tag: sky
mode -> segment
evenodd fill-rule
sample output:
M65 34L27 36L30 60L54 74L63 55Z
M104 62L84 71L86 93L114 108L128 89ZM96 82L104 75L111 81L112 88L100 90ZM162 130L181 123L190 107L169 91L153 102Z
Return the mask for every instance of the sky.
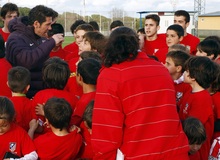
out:
M183 9L189 11L193 11L194 9L194 0L0 0L0 2L1 6L8 2L14 3L18 5L20 7L25 7L32 8L37 5L42 4L52 8L58 12L60 13L67 12L74 12L83 15L99 14L107 16L109 15L110 17L110 11L114 8L116 8L125 11L125 14L132 16L137 17L140 15L139 14L135 12L144 11L173 11L174 9L172 3L172 1L175 5L176 10L181 9ZM219 7L220 3L220 1L218 0L206 0L206 1L205 8L205 13L215 12L216 11L220 11ZM205 0L201 0L201 1L205 1ZM85 6L84 4L85 1Z

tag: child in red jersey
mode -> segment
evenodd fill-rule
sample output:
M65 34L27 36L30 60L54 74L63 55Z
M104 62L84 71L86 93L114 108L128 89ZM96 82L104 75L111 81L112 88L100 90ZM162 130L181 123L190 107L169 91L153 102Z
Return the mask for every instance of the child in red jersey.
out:
M12 97L10 97L10 100L13 102L16 113L15 122L20 126L27 131L28 131L29 127L29 123L31 119L30 112L31 114L32 109L32 105L31 100L26 97L26 94L30 86L30 78L31 80L30 71L24 67L18 66L10 69L8 73L8 85L10 88L12 92Z
M73 42L67 45L63 48L68 54L73 54L73 55L69 57L78 57L78 50L79 52L78 45L77 46L76 41ZM71 26L70 28L71 32L73 35L73 39L75 39L75 31L78 26L82 24L85 24L86 22L82 20L76 20Z
M75 131L69 133L68 131L68 127L70 122L72 113L72 109L70 105L65 99L53 97L49 99L46 103L44 107L44 112L46 120L47 125L51 128L52 131L40 136L34 140L34 144L35 144L40 160L55 159L75 159L76 156L82 144L82 138L80 134ZM32 121L30 128L32 132L28 132L33 135L34 131L37 127L37 125L36 121Z
M183 82L183 72L185 71L184 66L185 62L190 58L190 55L182 51L170 51L166 56L166 61L165 66L168 70L171 76L174 81L175 89L176 93L176 97L177 107L180 100L187 91L191 90L191 88L189 84Z
M213 61L206 57L200 57L195 56L197 57L192 57L188 59L185 65L184 80L185 83L189 83L193 90L186 93L185 93L183 98L181 99L180 106L179 116L182 121L191 116L197 118L201 121L204 126L206 130L207 139L206 140L199 151L200 157L201 160L207 160L208 158L209 151L214 129L214 123L213 104L212 99L209 93L206 89L210 87L211 83L216 79L217 66Z
M2 36L5 42L7 42L7 40L10 34L8 27L8 25L9 21L13 19L14 18L19 17L19 10L16 4L12 3L8 3L4 4L1 8L1 17L4 23L4 24L3 28L0 28L0 33Z
M96 88L97 78L99 74L99 70L101 69L101 63L96 60L92 58L88 58L80 61L77 66L77 73L76 78L77 82L83 89L83 94L77 103L74 111L73 118L73 123L78 126L81 124L82 120L82 116L84 112L85 108L90 101L95 98L95 92Z
M50 53L50 55L48 56L52 57L56 56L62 58L60 59L64 59L66 56L68 52L66 52L62 47L62 43L63 43L62 41L54 47ZM52 29L48 31L47 35L49 36L47 37L51 37L55 34L62 33L64 37L64 30L63 26L59 23L55 23L51 25L51 27Z
M201 147L204 142L205 142L206 138L206 132L204 127L200 120L196 118L192 117L189 117L185 119L182 124L183 125L183 129L189 141L190 150L189 151L189 156L190 160L199 159L199 155L200 156L198 151Z
M197 47L196 57L197 56L205 56L209 58L214 61L217 57L220 52L220 46L216 40L208 39L209 40L204 40L199 43Z
M70 71L67 62L57 57L52 57L46 61L43 68L43 81L45 85L46 89L37 92L32 101L33 111L32 110L33 116L33 118L37 120L40 119L43 121L45 120L43 111L42 104L46 103L46 101L50 98L54 97L63 98L69 102L73 110L74 110L76 103L78 100L76 96L65 90L64 89L65 86L70 75ZM42 105L37 105L40 104Z
M184 32L183 28L179 25L174 25L176 24L172 25L171 25L167 28L166 33L166 41L167 47L162 48L157 51L154 55L158 58L160 62L165 63L166 55L168 52L169 47L173 46L171 45L179 44L183 38Z
M4 97L0 97L0 159L4 159L5 152L9 152L20 157L22 157L22 159L26 159L37 160L38 158L35 147L32 140L31 139L28 135L27 132L13 122L14 121L15 113L16 112L13 106L13 104L8 98ZM11 157L6 157L9 158Z

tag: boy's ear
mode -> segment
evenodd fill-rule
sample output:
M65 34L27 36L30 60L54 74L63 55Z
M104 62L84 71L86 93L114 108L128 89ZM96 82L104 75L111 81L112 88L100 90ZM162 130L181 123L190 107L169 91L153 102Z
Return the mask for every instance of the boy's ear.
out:
M9 88L10 88L9 85L8 80L6 83Z
M27 85L25 89L26 93L30 88L30 85Z
M179 39L180 43L183 39L183 36L182 35Z
M176 70L178 73L182 72L182 66L178 66L177 65Z
M186 29L189 25L189 22L186 23Z
M208 56L211 60L214 60L214 54L210 54L212 55Z

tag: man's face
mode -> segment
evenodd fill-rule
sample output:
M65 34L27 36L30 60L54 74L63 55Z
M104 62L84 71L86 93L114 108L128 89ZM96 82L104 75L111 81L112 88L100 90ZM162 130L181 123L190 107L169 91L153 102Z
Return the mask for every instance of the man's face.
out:
M189 25L189 22L186 23L185 18L184 16L174 16L174 24L177 24L183 27L184 31L186 31L186 29Z
M173 30L167 30L166 35L166 43L168 47L169 47L175 44L179 44L179 43L181 40L182 39L178 37L177 33Z
M156 22L154 20L150 19L146 19L145 22L145 32L147 37L152 37L156 35L157 35L157 31L159 30L159 26L157 26Z
M46 17L46 21L41 24L37 21L34 22L34 28L35 34L36 34L41 37L47 37L47 32L52 29L51 27L53 20L52 22L52 17Z
M4 22L4 26L7 27L8 27L8 25L9 21L17 17L18 15L16 11L12 12L6 12L8 13L4 16L6 17L2 19Z

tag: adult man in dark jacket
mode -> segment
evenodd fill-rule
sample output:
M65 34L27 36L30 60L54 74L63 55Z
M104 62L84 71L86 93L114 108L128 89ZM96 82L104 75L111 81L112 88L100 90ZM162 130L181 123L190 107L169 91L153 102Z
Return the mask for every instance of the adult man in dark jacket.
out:
M64 40L62 34L56 34L51 37L52 38L46 39L48 30L51 30L51 24L54 23L54 18L59 14L52 9L42 5L39 5L30 10L28 17L22 17L13 19L9 23L9 30L11 33L8 39L6 46L6 57L9 62L14 66L21 66L25 67L30 70L31 74L31 87L27 95L30 98L39 90L43 89L42 79L41 70L42 72L43 63L47 60L52 49L59 43Z

